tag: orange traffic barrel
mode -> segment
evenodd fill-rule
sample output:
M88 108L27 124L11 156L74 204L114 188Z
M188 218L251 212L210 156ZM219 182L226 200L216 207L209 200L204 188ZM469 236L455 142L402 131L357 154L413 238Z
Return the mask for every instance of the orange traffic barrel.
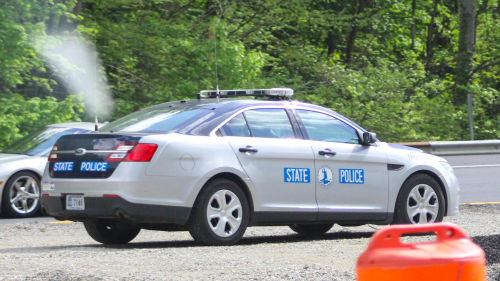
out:
M436 223L434 224L408 225L400 225L385 227L374 234L366 250L358 259L356 272L358 281L376 281L380 280L387 281L397 280L406 281L438 280L443 281L471 281L486 280L486 273L485 254L481 247L473 243L464 231L454 224L448 223ZM434 233L437 237L435 241L412 243L405 243L401 241L401 236L405 234L417 234L419 233Z

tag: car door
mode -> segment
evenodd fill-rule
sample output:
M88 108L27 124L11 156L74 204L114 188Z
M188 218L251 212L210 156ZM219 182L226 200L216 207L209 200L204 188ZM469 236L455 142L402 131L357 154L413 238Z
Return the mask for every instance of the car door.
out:
M221 131L232 147L245 171L253 183L257 191L260 208L259 221L263 222L296 221L315 221L317 214L317 208L315 192L314 157L310 146L304 140L296 138L296 131L292 125L285 109L281 108L264 108L262 109L251 109L239 114L223 126Z
M383 220L387 217L388 194L388 181L387 158L382 149L376 145L366 146L359 144L359 136L356 129L333 116L328 114L309 110L302 110L298 109L295 113L307 137L314 153L316 174L317 178L316 185L316 198L319 209L318 220L351 221L358 221Z

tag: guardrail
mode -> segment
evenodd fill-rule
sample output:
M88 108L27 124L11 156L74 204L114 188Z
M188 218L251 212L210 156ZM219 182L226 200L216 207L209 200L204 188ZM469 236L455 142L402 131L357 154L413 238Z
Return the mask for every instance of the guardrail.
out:
M500 140L484 140L480 141L452 141L420 142L416 142L398 143L396 144L408 146L420 149L431 154L440 156L455 155L464 155L487 154L500 154Z

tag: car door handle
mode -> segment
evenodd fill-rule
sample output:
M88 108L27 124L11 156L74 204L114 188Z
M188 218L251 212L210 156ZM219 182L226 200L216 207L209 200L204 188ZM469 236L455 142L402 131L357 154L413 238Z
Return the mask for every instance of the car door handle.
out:
M239 151L244 153L248 152L252 152L254 153L258 152L258 149L254 148L250 146L245 147L247 148L239 148Z
M336 155L336 152L334 152L329 150L325 150L323 151L319 151L319 155Z

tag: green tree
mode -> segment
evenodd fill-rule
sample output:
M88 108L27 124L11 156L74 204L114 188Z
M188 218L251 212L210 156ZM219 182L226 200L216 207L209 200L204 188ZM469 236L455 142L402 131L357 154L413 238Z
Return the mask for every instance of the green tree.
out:
M152 104L174 100L192 98L202 89L229 88L291 87L297 92L297 98L329 107L353 119L368 129L379 133L380 138L391 141L444 140L468 139L467 112L464 102L465 93L474 93L474 112L476 139L500 138L500 75L500 5L498 0L476 0L476 6L460 6L473 0L401 0L393 1L371 0L289 0L239 0L230 2L213 0L153 0L149 1L119 0L100 1L94 0L7 0L0 4L0 40L5 43L0 44L0 95L10 100L17 93L27 100L34 97L54 97L61 103L73 92L64 85L65 74L43 60L33 38L41 37L58 40L66 36L84 38L90 44L95 43L115 104L113 119ZM469 16L469 36L461 36L461 15L465 7ZM16 124L18 132L23 135L25 129Z

